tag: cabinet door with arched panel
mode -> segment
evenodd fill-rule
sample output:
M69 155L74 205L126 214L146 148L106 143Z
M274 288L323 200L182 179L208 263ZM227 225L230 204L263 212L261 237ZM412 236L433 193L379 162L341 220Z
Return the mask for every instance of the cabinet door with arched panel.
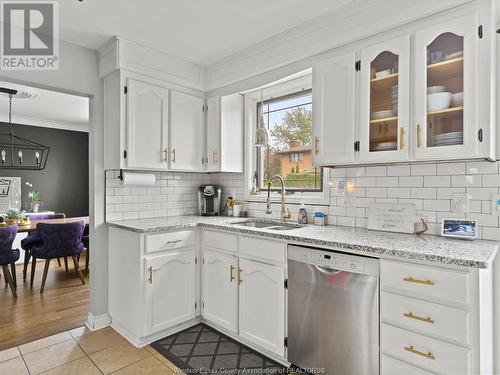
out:
M410 117L409 103L410 87L410 36L405 36L376 45L365 48L361 53L360 115L359 142L358 150L360 154L359 159L364 162L399 161L409 160L408 140Z
M477 43L478 39L476 14L447 22L439 23L432 27L417 32L415 37L415 159L451 159L471 157L477 156L478 142L477 93Z

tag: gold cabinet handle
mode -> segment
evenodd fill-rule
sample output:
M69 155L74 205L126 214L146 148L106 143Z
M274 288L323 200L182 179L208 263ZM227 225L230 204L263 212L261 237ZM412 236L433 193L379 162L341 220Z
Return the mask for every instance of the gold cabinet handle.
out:
M436 359L434 355L430 352L427 353L416 350L413 346L406 346L405 345L404 350L412 353L423 357L431 360L435 360Z
M232 281L235 280L234 272L235 270L235 266L231 265L230 268L230 282L234 282Z
M173 148L172 153L172 162L174 162L175 164L176 160L176 150L177 149Z
M318 155L319 153L319 137L315 137L315 155Z
M219 163L218 162L218 153L215 151L213 151L212 154L212 160L213 164Z
M420 148L421 146L421 125L419 124L417 124L417 148Z
M151 285L153 281L153 268L154 267L150 266L148 268L149 278L148 276L148 281Z
M404 280L403 281L411 283L415 283L418 284L431 286L435 283L430 280L426 280L416 279L412 277L406 277L402 279Z
M244 282L243 281L241 278L241 273L244 271L240 268L238 268L238 285L240 285Z
M409 313L404 313L403 316L408 318L420 321L427 323L433 324L435 322L430 317L424 318L426 317L421 317L412 313L413 312L407 312Z
M168 148L165 148L163 151L163 152L164 158L163 156L162 162L168 162Z
M404 134L405 132L403 127L401 127L400 130L400 149L403 150L405 146L404 139Z

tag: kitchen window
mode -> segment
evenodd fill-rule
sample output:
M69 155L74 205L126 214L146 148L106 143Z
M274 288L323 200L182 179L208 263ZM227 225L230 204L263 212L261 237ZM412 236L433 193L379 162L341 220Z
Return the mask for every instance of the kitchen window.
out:
M285 187L290 194L302 192L323 192L323 169L312 165L312 90L304 90L284 96L269 99L264 101L263 106L264 121L269 133L269 147L258 149L256 153L256 164L255 178L260 189L267 189L269 178L278 174L285 179ZM279 181L272 181L271 189L275 190L280 188ZM258 119L262 104L258 101L256 110Z

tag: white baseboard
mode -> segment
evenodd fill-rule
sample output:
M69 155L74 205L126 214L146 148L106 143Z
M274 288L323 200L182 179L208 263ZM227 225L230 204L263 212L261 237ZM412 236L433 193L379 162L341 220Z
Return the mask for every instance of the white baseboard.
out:
M85 325L89 330L94 331L110 326L111 322L111 318L109 314L105 314L99 315L96 316L89 312L87 320Z

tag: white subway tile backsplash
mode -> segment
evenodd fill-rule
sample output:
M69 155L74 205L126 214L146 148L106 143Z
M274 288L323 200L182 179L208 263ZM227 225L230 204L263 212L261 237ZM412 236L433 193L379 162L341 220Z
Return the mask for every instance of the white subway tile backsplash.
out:
M440 164L437 164L437 175L458 175L465 174L466 166L465 168L465 163L444 163Z
M406 177L400 177L399 180L399 186L402 187L423 187L423 177L419 176L410 176Z
M486 239L500 240L500 228L499 217L491 214L491 195L499 193L500 183L499 162L472 161L470 162L382 165L374 166L333 168L329 170L329 206L320 206L306 205L310 218L316 209L328 213L328 224L358 227L366 227L369 204L375 202L411 203L415 205L418 217L424 217L429 223L429 233L439 234L441 219L445 217L468 217L478 221L480 234ZM246 183L243 174L233 173L221 173L217 174L165 172L157 173L157 183L150 187L124 187L117 178L119 171L106 171L106 220L134 219L141 218L197 214L197 191L199 185L210 183L223 186L223 202L229 195L242 200L245 196ZM279 203L273 203L271 216L265 214L266 205L262 202L247 202L246 207L250 216L279 219ZM468 192L470 197L468 214L453 213L452 200L454 192ZM356 188L353 196L345 196L345 192L337 188L340 181L353 181ZM295 221L299 205L288 205Z
M411 173L410 165L391 165L387 166L387 176L409 176Z
M436 164L413 164L415 165L411 165L411 175L417 176L420 175L436 175Z
M474 162L467 162L466 165L466 173L469 174L497 174L499 171L498 163L496 162L481 161L478 161Z
M452 176L452 186L455 187L479 187L481 186L482 176L480 175L460 175L456 176Z
M387 172L387 167L385 166L373 166L371 167L366 167L366 171L365 172L366 176L386 176Z
M427 187L425 188L411 188L411 198L424 199L436 199L436 189Z

